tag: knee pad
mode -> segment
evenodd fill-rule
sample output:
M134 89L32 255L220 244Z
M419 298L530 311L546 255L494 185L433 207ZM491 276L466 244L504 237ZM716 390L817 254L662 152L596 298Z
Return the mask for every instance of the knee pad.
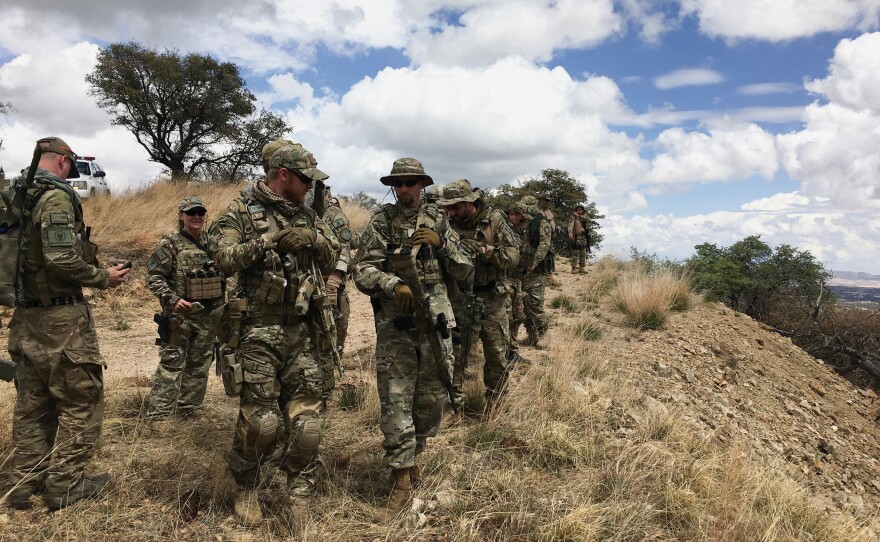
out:
M273 409L261 408L246 418L243 413L237 429L242 442L249 455L253 451L259 456L269 453L273 450L277 437L282 428L282 422L277 412Z
M321 438L321 419L314 415L301 416L294 422L291 433L290 444L290 452L294 455L309 461L318 454Z

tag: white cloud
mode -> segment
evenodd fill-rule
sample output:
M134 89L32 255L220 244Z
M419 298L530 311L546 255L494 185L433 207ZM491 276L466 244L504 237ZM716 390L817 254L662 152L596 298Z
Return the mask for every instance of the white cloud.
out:
M830 74L824 79L806 82L806 87L809 91L823 95L832 102L856 111L868 110L875 114L880 114L880 33L864 34L853 40L845 39L838 44L829 68Z
M797 92L803 88L803 86L785 82L767 82L765 83L759 83L743 85L737 88L737 92L740 94L755 96L774 94L784 94Z
M765 198L761 198L742 205L741 209L745 211L789 211L798 208L801 210L806 206L810 204L810 198L802 195L797 192L781 193Z
M528 59L546 61L559 49L590 47L622 31L624 22L615 11L612 0L558 0L551 2L528 0L484 0L475 2L461 13L458 24L439 23L439 28L425 28L415 32L406 48L407 55L418 64L432 64L466 66L487 65L507 56L521 56Z
M824 32L841 31L853 28L863 29L876 28L880 14L880 0L739 0L735 2L727 0L681 0L682 15L694 15L698 18L701 30L708 35L730 39L756 39L772 41L781 41L810 36Z
M720 73L714 70L697 68L691 69L679 69L655 78L654 83L657 89L666 90L686 86L693 86L712 85L720 83L725 80L724 76Z

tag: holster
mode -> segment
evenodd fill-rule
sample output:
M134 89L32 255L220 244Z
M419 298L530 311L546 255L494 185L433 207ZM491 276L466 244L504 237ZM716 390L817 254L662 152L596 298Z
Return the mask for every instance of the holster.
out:
M244 376L242 364L237 362L236 354L234 349L226 346L220 350L218 361L218 365L221 378L226 395L230 397L239 397L243 388Z
M0 380L4 381L9 382L13 381L16 371L17 363L13 361L4 359L0 359Z
M170 321L169 316L162 314L155 314L153 320L157 325L158 337L156 340L156 345L169 345L171 340Z

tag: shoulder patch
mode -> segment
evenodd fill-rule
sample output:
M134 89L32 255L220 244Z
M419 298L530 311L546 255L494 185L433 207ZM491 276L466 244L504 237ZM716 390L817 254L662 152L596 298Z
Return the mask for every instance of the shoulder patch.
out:
M350 229L346 228L342 228L339 233L339 237L343 242L347 242L351 241L352 237L352 233Z
M367 245L371 242L372 238L371 237L370 230L368 229L364 231L360 237L360 245L363 247Z
M58 213L52 212L54 213L50 213L50 224L54 224L69 225L69 214L62 212L56 212Z
M48 247L62 247L64 248L73 246L74 242L73 230L68 227L49 227L47 230Z
M164 247L159 247L151 257L151 258L155 258L158 264L165 265L171 261L172 257L168 250Z

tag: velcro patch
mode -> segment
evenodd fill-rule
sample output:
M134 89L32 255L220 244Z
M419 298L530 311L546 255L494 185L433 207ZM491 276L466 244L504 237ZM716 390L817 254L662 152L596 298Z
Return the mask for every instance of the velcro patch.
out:
M340 231L339 235L340 239L345 242L349 242L351 240L352 236L352 232L348 228L344 228Z
M148 272L151 272L157 268L158 268L159 264L159 263L155 257L156 256L150 256L146 263L146 267Z
M48 247L72 247L74 243L74 239L73 230L70 228L65 228L51 227L47 229Z
M152 257L155 257L158 263L164 265L171 261L171 255L165 247L159 247L156 251Z
M50 224L57 225L55 224L62 225L69 225L69 217L68 213L61 212L59 213L50 213Z

